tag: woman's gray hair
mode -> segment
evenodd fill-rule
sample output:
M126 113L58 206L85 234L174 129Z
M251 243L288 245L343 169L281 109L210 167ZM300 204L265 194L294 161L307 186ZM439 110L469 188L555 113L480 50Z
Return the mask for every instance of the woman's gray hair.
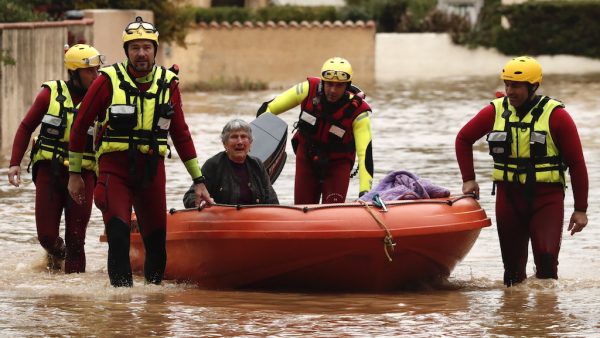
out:
M221 135L221 139L223 144L227 144L226 143L231 133L237 131L243 131L247 133L251 142L253 139L252 134L252 130L250 124L245 121L241 119L233 119L226 123L226 124L223 128Z

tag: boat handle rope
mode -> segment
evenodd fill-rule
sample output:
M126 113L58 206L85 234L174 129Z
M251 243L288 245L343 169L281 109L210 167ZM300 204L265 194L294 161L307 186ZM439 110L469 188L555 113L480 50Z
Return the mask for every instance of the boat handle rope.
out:
M292 205L260 204L254 205L226 204L216 203L212 206L219 206L233 208L240 210L244 209L270 207L299 210L305 213L314 210L345 207L351 208L356 207L356 204L351 203L341 204L322 204L306 206L308 205ZM451 206L458 201L465 198L472 198L476 199L475 195L471 193L467 194L459 195L444 200L430 199L419 199L403 200L407 203L386 204L386 208L406 206L416 204L443 204ZM190 208L179 209L173 208L169 209L169 214L173 214L185 211L195 210L196 211L202 211L203 208L194 207Z
M396 244L394 241L391 233L383 221L374 213L369 205L365 201L359 200L359 203L363 205L376 222L382 229L386 234L383 241L384 247L384 251L389 262L392 262L392 258L389 251L393 252L395 248Z

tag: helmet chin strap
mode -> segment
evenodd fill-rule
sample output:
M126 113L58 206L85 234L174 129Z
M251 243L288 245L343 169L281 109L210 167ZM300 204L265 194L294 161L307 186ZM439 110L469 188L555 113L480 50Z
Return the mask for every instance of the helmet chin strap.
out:
M533 96L534 98L535 93L539 87L539 84L528 84L528 101L532 100Z
M84 89L83 86L81 78L77 69L75 70L70 70L68 71L69 77L75 87L82 90Z

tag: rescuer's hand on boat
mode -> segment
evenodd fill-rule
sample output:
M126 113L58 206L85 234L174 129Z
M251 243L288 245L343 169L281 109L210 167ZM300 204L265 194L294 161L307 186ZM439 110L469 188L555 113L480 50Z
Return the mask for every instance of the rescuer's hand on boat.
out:
M479 199L479 187L478 183L474 180L468 180L470 181L463 182L463 185L462 190L463 194L474 194L476 199Z
M20 184L21 180L20 179L20 170L21 170L20 166L11 166L8 171L8 179L10 183L11 184L17 188Z
M200 183L195 185L196 206L204 208L205 207L209 207L213 204L215 203L213 199L210 195L204 183Z
M69 175L68 190L71 197L77 204L82 205L85 201L85 185L83 179L79 173L70 173Z
M568 230L571 231L571 235L573 235L578 232L582 231L585 226L587 225L588 221L587 215L586 212L578 211L574 211L571 216L569 223Z

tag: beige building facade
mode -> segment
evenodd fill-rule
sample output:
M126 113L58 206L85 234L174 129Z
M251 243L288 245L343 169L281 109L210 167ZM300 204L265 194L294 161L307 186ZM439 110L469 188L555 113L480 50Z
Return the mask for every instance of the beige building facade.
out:
M374 86L375 53L375 24L371 22L338 22L266 23L216 23L201 24L190 29L186 38L186 48L174 45L166 46L164 50L164 65L178 64L181 70L180 75L182 88L191 87L212 82L263 83L272 88L281 88L288 87L303 80L308 76L317 76L324 61L330 57L339 56L348 59L353 66L355 82L361 86L370 87Z
M214 23L208 24L200 23L189 28L184 47L160 41L157 63L168 67L174 64L180 65L181 88L211 87L211 83L220 83L226 86L232 83L260 84L276 88L288 86L305 78L317 74L323 62L329 57L338 56L347 58L354 67L356 80L363 86L372 87L375 81L374 76L375 26L374 22L343 22L261 23ZM107 65L122 61L125 57L121 39L123 28L137 16L141 16L147 21L154 22L152 11L102 9L104 10L84 10L84 17L93 20L92 34L94 46L107 56Z

